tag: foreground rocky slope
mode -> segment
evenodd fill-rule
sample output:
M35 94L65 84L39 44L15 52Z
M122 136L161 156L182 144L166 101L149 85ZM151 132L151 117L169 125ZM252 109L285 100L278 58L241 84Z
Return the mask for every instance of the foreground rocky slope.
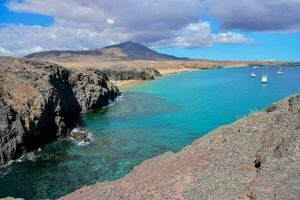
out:
M76 71L70 71L56 64L31 60L0 57L0 155L0 165L17 158L32 150L36 149L42 145L54 140L67 134L76 126L80 112L98 108L108 103L110 99L114 99L119 93L117 87L108 82L107 76L101 72L96 70Z
M231 125L222 127L195 142L178 153L166 153L153 159L147 160L140 165L134 168L133 172L121 179L110 182L100 183L80 189L60 199L175 199L286 199L299 199L300 193L300 94L270 106L265 110L239 120Z

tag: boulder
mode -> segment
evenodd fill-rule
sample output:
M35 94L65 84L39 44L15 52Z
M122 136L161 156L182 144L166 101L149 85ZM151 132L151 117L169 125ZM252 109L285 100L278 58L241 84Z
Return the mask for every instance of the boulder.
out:
M91 142L91 138L88 133L81 131L73 131L70 135L72 139L76 141L77 142L82 142L87 143Z

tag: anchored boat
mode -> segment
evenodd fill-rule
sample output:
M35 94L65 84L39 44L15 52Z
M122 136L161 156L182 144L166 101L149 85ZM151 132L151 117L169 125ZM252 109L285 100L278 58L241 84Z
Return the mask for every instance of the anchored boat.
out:
M283 73L282 70L282 69L280 65L279 69L280 70L276 73L281 74Z
M267 75L263 75L261 81L261 83L266 84L268 81L268 76Z

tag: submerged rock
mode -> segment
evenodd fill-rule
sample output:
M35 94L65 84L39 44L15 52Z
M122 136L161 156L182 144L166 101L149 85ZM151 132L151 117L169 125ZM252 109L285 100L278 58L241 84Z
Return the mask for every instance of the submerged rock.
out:
M92 140L89 134L83 131L72 131L70 135L72 139L76 141L77 142L90 143Z
M114 99L119 93L117 87L110 83L105 75L96 71L71 71L53 63L23 59L18 59L6 57L0 57L0 161L0 165L6 163L11 160L18 158L30 151L35 149L60 137L64 137L77 125L80 112L85 111L103 106L108 103L109 99Z

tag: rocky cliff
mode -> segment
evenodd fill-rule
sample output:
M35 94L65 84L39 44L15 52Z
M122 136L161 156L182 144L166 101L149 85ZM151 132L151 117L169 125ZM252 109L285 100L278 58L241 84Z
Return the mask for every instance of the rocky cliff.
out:
M100 70L103 72L112 80L142 80L155 79L155 77L158 77L162 75L156 70L152 68L131 68L124 66L120 66L122 67L115 67L103 69Z
M108 81L108 76L104 72L94 69L88 69L82 70L71 71L69 78L69 81L76 99L81 107L82 111L86 112L87 111L105 106L119 94L119 90L115 85Z
M14 58L0 57L0 156L0 165L17 158L28 152L69 133L72 128L76 126L80 112L101 107L107 104L110 99L113 100L119 93L118 88L109 82L106 75L96 70L78 71L71 71L53 63Z
M133 172L121 179L110 182L100 183L82 188L60 199L76 199L80 200L87 199L202 199L245 199L249 200L270 199L299 199L300 193L300 94L270 106L265 110L239 120L231 125L222 127L210 133L206 136L198 140L178 153L169 152L155 158L146 161L134 168Z

